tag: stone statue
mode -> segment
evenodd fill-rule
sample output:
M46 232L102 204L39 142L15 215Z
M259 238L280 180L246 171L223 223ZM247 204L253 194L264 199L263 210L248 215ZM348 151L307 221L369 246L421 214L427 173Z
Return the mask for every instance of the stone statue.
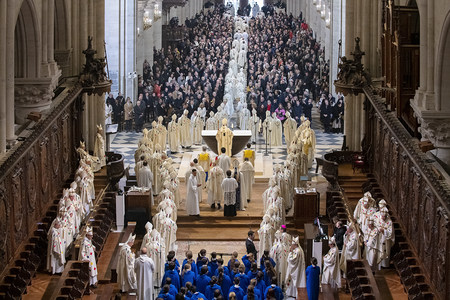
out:
M106 58L93 58L97 52L96 50L92 48L92 42L93 38L90 36L88 36L88 47L82 52L85 56L86 61L82 72L79 78L83 86L90 86L102 84L111 86L111 81L109 80L105 71L106 63Z
M223 118L222 123L222 127L217 131L216 138L218 145L218 149L217 150L220 154L220 150L223 146L226 150L225 154L230 157L232 156L232 149L233 133L227 126L227 120Z

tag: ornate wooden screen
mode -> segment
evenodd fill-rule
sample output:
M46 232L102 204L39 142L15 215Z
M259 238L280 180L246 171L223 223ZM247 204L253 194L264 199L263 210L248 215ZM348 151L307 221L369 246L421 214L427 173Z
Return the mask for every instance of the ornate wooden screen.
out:
M400 223L409 241L421 263L422 269L435 292L441 299L447 299L450 294L450 229L449 225L450 199L450 190L448 185L430 163L425 154L420 151L417 139L413 139L393 113L386 112L385 105L381 103L380 97L375 95L370 87L365 87L364 91L368 99L366 105L366 135L365 140L371 147L372 169L394 214Z
M75 149L81 137L81 100L80 96L81 86L77 86L54 101L56 105L51 113L32 128L26 128L25 140L15 147L1 163L0 170L0 274L4 271L9 262L13 259L23 243L27 242L28 236L36 227L38 221L41 220L66 181L74 173L77 163L77 158Z

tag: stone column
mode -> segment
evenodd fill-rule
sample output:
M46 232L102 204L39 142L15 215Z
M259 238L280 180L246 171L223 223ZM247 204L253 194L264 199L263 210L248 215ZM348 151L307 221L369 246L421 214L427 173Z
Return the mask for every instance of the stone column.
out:
M8 67L10 68L6 68L6 98L0 100L1 101L6 101L6 138L7 142L10 146L14 144L16 139L14 127L15 122L14 103L14 68ZM14 34L16 21L15 14L15 9L16 3L12 1L8 1L7 7L6 28L6 63L9 64L14 62L15 52Z
M49 37L47 32L48 28L49 17L48 13L48 0L43 0L42 3L42 36L41 44L42 46L42 54L42 62L45 76L47 72L45 70L48 59L47 51L48 47L48 39Z
M427 11L428 5L426 0L418 0L417 3L419 8L420 18L420 75L420 79L418 93L416 93L415 100L417 106L422 108L423 104L423 94L427 88L427 74L425 71L427 68L427 61L428 57L427 50L428 52L427 41L428 26L427 17Z
M55 2L54 0L50 0L49 2L48 0L48 26L47 31L48 39L47 58L48 62L53 63L54 63L54 34L55 6Z
M350 95L349 95L345 97L344 116L344 134L346 138L346 146L351 150L352 150L353 140L353 118L354 96Z
M6 88L6 67L7 63L6 58L6 51L7 29L7 0L0 0L0 100L0 158L6 151Z
M428 1L427 18L427 49L428 47L427 56L427 66L426 70L421 70L421 72L426 72L427 80L427 86L425 104L425 109L436 109L434 101L434 83L435 61L435 39L434 26L435 22L434 13L434 1Z
M71 23L72 41L73 52L72 57L72 74L79 74L81 70L80 63L80 56L79 52L80 48L79 33L79 20L80 22L79 13L79 2L77 1L72 1L72 7L71 11L72 13L71 17L72 22Z

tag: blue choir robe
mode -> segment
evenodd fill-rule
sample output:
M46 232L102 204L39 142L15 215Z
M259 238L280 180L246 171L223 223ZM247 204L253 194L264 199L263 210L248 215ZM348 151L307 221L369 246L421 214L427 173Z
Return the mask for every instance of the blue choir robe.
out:
M172 281L172 283L170 284L174 285L177 290L177 292L180 288L180 277L177 271L173 270L167 270L164 274L161 287L162 286L164 286L166 279L166 278L170 277Z
M261 290L255 287L254 290L255 299L257 297L258 299L262 299L262 294Z
M242 287L234 285L229 289L229 293L234 292L236 295L236 300L243 300L243 299L245 295L244 291L243 291Z
M169 293L175 297L178 293L178 291L174 285L172 284L170 284L170 288Z
M198 273L198 271L197 265L194 260L191 264L191 269L195 274L196 278L199 274ZM182 268L184 271L184 268L185 264L189 261L186 259L185 258L182 264Z
M224 272L224 274L230 276L231 278L230 274L231 276L229 268L225 266L223 266ZM218 277L219 276L219 272L217 268L214 274L214 276Z
M202 293L201 292L197 292L195 293L191 296L190 300L195 300L202 299L206 300L206 296Z
M270 285L271 285L272 281L272 275L269 274L269 272L268 274L266 270L264 270L264 280L266 287Z
M321 267L309 265L305 271L306 275L306 285L308 297L309 300L317 300L319 297L319 286L320 282L319 278L320 274L320 268Z
M177 259L174 260L175 264L175 269L179 274L180 270L180 265ZM165 271L169 270L169 264L167 261L165 264Z
M205 295L208 300L213 300L214 298L214 291L218 289L223 297L223 293L221 287L219 285L215 284L212 286L209 284L206 288L206 290Z
M196 261L196 264L199 271L200 273L200 270L203 265L202 259L205 257L198 257Z
M228 298L230 288L232 284L232 282L229 276L225 274L223 276L222 283L219 285L221 286L224 299L227 300ZM219 280L220 282L220 279Z
M256 285L255 290L257 289L259 290L261 294L260 295L260 299L262 299L262 294L265 290L266 289L266 285L264 281L265 280L259 280ZM256 296L256 291L255 294Z
M266 259L262 258L260 260L260 267L261 271L264 271L265 269L265 263L264 263L267 258ZM275 268L276 264L274 260L273 259L269 257L269 260L273 267Z
M242 289L243 289L245 295L249 284L248 276L247 275L242 273L239 273L235 275L235 278L238 277L240 278L240 284L239 284Z
M242 262L244 263L245 267L245 273L249 272L251 267L251 262L249 260L247 255L244 255L242 258Z
M182 286L185 287L187 282L191 282L195 287L196 283L196 276L194 272L190 270L186 272L182 275Z
M217 270L218 266L217 260L211 260L208 264L208 265L210 268L210 272L213 274L215 274L216 270Z
M197 291L198 291L203 294L206 292L206 288L209 283L211 280L211 278L205 274L201 275L199 275L196 280L196 285Z
M169 293L163 294L164 293L160 293L158 296L158 298L160 298L164 300L175 300L175 297Z
M256 278L258 270L254 271L256 272L250 271L248 271L246 275L247 275L249 281L254 278Z
M229 260L227 265L230 270L231 270L231 259ZM236 261L238 261L237 259Z
M267 297L267 294L270 288L272 288L275 292L275 294L276 300L283 300L284 296L283 297L283 293L280 287L273 284L268 286L267 286L265 291L264 294L264 299L268 298Z

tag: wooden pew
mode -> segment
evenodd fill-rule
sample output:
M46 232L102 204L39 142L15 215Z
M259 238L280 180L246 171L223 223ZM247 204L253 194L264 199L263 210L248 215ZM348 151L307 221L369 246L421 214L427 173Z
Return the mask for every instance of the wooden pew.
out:
M110 282L113 283L117 283L117 267L120 251L116 251L115 250L115 254L111 257L111 277ZM136 227L136 223L134 222L128 222L127 226L120 240L119 239L119 243L126 243L130 234L134 232ZM117 244L118 250L119 250L119 246Z
M372 272L371 268L366 260L347 260L347 271L346 276L348 285L353 299L357 300L362 299L367 299L380 300L382 299L376 282Z
M84 295L89 293L89 262L75 261L68 261L62 274L58 282L50 299L55 299L59 300L68 299L75 299L82 298Z

